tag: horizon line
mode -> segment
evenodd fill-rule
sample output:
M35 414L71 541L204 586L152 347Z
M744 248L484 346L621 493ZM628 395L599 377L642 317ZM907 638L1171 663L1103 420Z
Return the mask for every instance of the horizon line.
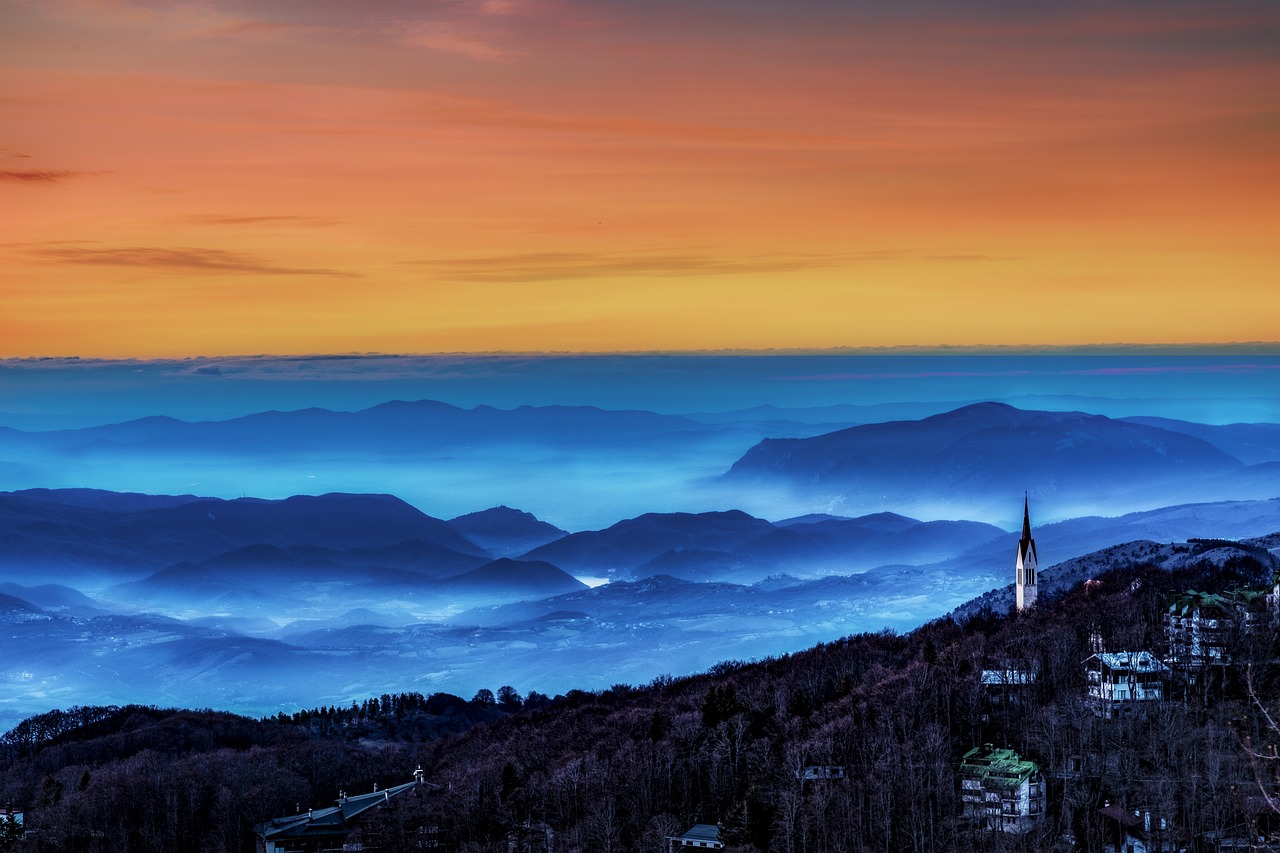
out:
M669 356L780 356L873 355L1090 354L1122 355L1127 354L1280 355L1280 341L1257 341L1158 343L1113 342L1081 344L931 344L876 346L735 348L701 349L593 350L477 350L389 352L365 351L295 353L241 353L141 356L56 355L22 355L0 356L0 364L56 362L107 363L237 360L375 359L418 358L531 358L535 357L578 358Z

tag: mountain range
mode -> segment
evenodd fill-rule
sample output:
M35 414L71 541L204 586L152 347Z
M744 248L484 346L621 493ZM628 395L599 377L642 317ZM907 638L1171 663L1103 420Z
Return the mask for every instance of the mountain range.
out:
M189 422L157 415L121 423L76 429L30 432L0 427L0 446L80 452L225 452L244 455L351 449L375 453L401 453L480 443L539 443L574 447L708 429L705 425L686 418L641 411L613 411L584 406L524 406L508 410L484 406L467 409L436 401L392 401L351 413L317 408L290 411L269 411L221 421Z
M377 563L436 575L478 567L492 556L441 519L432 518L392 496L331 494L293 497L277 501L246 498L231 500L191 497L123 495L115 505L110 493L93 490L36 490L0 493L0 534L5 546L0 556L0 575L19 582L38 572L57 572L60 579L74 579L94 585L106 578L133 579L177 563L202 561L252 545L295 550L297 559L327 559L350 566Z
M968 517L985 517L1025 488L1043 503L1054 505L1060 517L1119 506L1133 509L1164 505L1183 498L1194 500L1273 497L1280 486L1273 461L1280 459L1280 432L1263 425L1196 429L1194 425L1165 422L1161 425L1074 412L1023 411L1001 403L980 403L918 420L857 426L813 437L764 440L750 449L719 479L728 488L777 490L803 496L812 504L844 508L905 507L920 510L968 506ZM1252 466L1222 448L1246 451Z
M1151 417L1111 418L1074 412L1027 411L987 402L913 420L865 423L875 411L847 404L802 411L765 408L689 415L567 406L468 409L430 400L391 402L352 412L311 409L264 412L226 420L189 422L163 416L71 430L28 431L0 428L0 473L12 487L70 486L175 494L195 490L214 496L315 494L366 491L371 483L438 517L460 518L501 505L522 507L571 531L595 529L648 512L742 510L760 518L780 518L818 512L857 517L887 511L929 520L962 518L1003 524L1011 495L1026 490L1059 509L1058 518L1101 511L1116 514L1180 502L1273 497L1280 477L1280 426L1273 424L1209 425ZM529 537L485 545L493 556L516 556L550 540L554 531L541 530ZM893 407L886 411L929 411L933 406ZM475 519L469 532L483 535ZM489 529L515 524L508 518Z
M741 447L669 498L700 494L692 506L619 515L598 526L567 529L507 502L441 518L398 496L330 491L275 499L41 488L0 493L0 616L7 625L9 664L0 669L0 714L41 708L51 701L133 701L150 691L171 701L269 710L294 698L331 703L395 688L468 692L500 671L543 691L647 680L662 672L692 672L725 659L773 655L860 631L906 630L1008 583L1018 534L1012 531L1026 490L1045 579L1082 577L1114 547L1174 558L1176 544L1193 537L1241 539L1280 532L1280 429L1268 424L1210 426L1148 418L1115 419L1072 412L1035 412L982 403L921 419L822 431L818 411L810 430ZM531 441L569 470L595 452L622 485L631 481L611 464L645 466L676 448L726 448L752 434L742 427L650 413L533 409L462 409L429 403L393 403L350 414L308 410L197 424L155 418L88 430L0 435L0 448L52 448L70 471L91 470L113 454L128 454L136 466L188 465L199 454L228 477L325 459L352 459L358 468L378 453L408 482L422 473L420 452L450 456L487 490L522 486L540 500L545 482L524 482L500 450ZM574 481L556 481L556 493L572 493ZM447 490L435 502L457 503Z

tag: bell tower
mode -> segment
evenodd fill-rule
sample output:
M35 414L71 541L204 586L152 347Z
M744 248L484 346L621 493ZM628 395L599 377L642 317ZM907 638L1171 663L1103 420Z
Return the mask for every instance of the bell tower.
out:
M1029 496L1024 496L1024 517L1021 538L1019 542L1015 570L1016 610L1022 611L1032 607L1036 601L1038 593L1036 583L1037 559L1035 542L1031 535L1031 528L1029 518Z

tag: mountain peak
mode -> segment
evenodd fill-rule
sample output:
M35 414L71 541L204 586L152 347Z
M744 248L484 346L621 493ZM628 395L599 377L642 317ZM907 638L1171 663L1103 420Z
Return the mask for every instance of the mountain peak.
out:
M998 402L983 402L917 420L858 426L808 438L766 440L749 449L725 474L725 481L746 480L790 489L813 505L839 506L842 510L867 509L924 510L936 515L940 507L960 509L971 518L975 509L988 516L1027 488L1061 506L1106 505L1104 500L1162 488L1193 478L1225 477L1239 470L1243 463L1202 439L1182 433L1080 412L1028 411Z

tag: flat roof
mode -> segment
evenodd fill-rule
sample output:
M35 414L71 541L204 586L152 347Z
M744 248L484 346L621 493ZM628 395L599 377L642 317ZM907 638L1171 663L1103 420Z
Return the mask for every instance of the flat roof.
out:
M1024 759L1015 751L1005 748L995 748L988 744L981 747L975 747L964 755L961 765L961 775L978 776L984 782L1008 788L1015 787L1039 771L1038 765L1034 762Z
M682 840L701 841L709 841L720 842L720 831L718 825L706 824L697 824L681 836Z

